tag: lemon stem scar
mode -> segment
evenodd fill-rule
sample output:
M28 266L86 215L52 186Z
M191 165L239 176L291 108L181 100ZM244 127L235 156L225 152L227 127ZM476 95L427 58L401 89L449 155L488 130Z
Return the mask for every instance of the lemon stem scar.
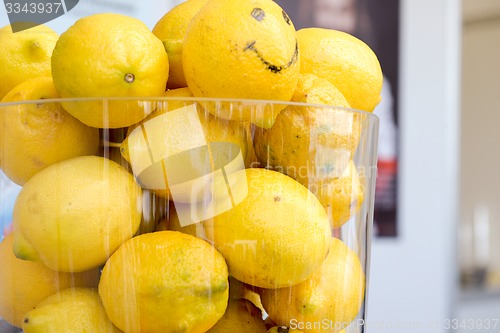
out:
M298 59L298 41L296 41L295 48L295 50L291 58L288 63L283 66L277 66L273 64L266 60L255 46L256 42L257 41L250 41L243 50L245 51L249 50L254 51L258 58L265 64L267 69L274 73L278 73L285 69L286 69L292 66Z
M133 74L129 73L128 72L125 76L125 82L130 83L130 84L134 82L135 80L135 76Z

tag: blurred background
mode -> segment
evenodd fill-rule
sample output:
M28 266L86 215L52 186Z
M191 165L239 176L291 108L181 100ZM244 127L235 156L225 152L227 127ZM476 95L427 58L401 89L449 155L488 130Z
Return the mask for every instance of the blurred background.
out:
M451 331L500 332L500 194L500 178L497 174L500 169L500 62L500 0L284 0L279 2L285 8L298 28L311 24L349 31L363 39L374 48L379 55L386 78L386 106L376 111L382 119L380 153L379 178L390 184L378 194L378 214L373 242L366 328L368 332L440 332ZM183 1L151 0L146 3L129 0L81 0L79 5L66 15L48 23L58 32L64 31L77 17L103 11L117 12L137 17L151 27L170 8ZM20 189L11 185L0 174L0 230L9 223L13 198ZM8 23L5 9L0 6L0 27ZM313 18L311 12L316 6L322 15Z
M475 317L500 316L500 197L498 193L500 189L500 179L497 174L500 169L500 156L497 152L500 141L500 133L494 124L500 120L500 67L498 63L500 56L500 1L490 0L464 0L463 5L462 58L461 69L462 73L461 88L461 115L462 119L460 148L461 154L460 192L459 247L459 262L461 282L461 301L457 311L463 316Z

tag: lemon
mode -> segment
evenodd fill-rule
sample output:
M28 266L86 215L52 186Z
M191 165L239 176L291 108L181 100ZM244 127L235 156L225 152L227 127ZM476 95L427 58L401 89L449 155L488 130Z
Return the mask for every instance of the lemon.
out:
M276 288L294 285L307 279L322 263L328 251L331 232L326 212L316 197L303 186L291 178L280 173L264 169L247 169L240 172L240 177L246 177L249 192L240 204L204 223L205 230L207 237L224 256L228 264L230 274L237 279L254 286L265 288Z
M43 76L50 76L51 70L51 64L50 60L53 49L59 37L57 33L45 25L39 25L33 28L13 33L10 24L0 29L0 45L2 45L0 52L0 76L2 79L0 86L0 100L12 89L19 84L28 79Z
M134 332L167 333L171 332L202 333L211 328L224 314L228 301L228 271L223 257L208 243L195 237L174 231L160 231L135 237L125 243L113 254L104 267L99 285L99 292L108 316L115 325L125 332Z
M348 326L358 313L363 303L364 296L365 278L361 263L357 255L340 240L333 238L331 242L330 250L326 259L321 268L317 271L306 281L288 288L272 289L265 289L261 291L261 297L264 307L271 318L279 325L289 326L293 324L302 325L297 327L305 332L339 332L344 328ZM326 321L327 325L323 325Z
M0 106L0 167L9 178L17 184L22 185L36 173L46 167L57 162L74 157L84 155L91 155L97 152L99 144L99 133L97 129L88 127L67 113L59 103L17 104ZM2 103L59 98L50 77L39 77L25 81L14 88L3 98Z
M289 101L297 83L300 69L299 50L294 26L287 14L272 0L209 0L192 20L187 30L183 44L182 63L187 84L195 96L240 99L251 99ZM210 111L221 118L251 121L260 126L270 127L278 112L285 106L277 104L258 113L250 108L236 112L228 106Z
M208 0L190 0L181 3L170 10L157 22L152 31L162 42L168 55L169 63L169 76L167 84L167 88L172 89L186 87L187 85L184 75L182 65L182 53L184 37L191 20L195 15L205 4Z
M339 228L358 212L364 201L364 186L363 181L360 177L354 162L351 160L346 168L339 178L333 180L328 182L318 182L318 186L314 192L327 211L330 218L330 223L333 228Z
M214 327L207 331L207 333L226 333L230 332L249 333L266 333L267 331L265 324L262 318L262 313L256 306L246 299L240 299L238 300L231 300L228 302L228 306L224 315L217 323Z
M338 178L350 159L358 145L361 129L359 116L355 113L341 109L350 106L338 89L326 80L313 75L301 75L292 101L313 104L323 104L331 106L339 106L340 108L331 107L290 105L278 115L275 123L271 129L259 129L255 131L254 143L256 154L261 165L277 169L291 176L307 187L310 177L312 182L315 177L328 178Z
M13 220L15 239L14 250L17 257L24 259L42 262L54 270L76 272L99 266L126 240L132 237L138 228L141 220L142 197L140 188L130 174L118 164L105 158L94 156L83 156L56 163L39 172L24 185L14 205Z
M211 157L209 168L214 169L219 156L226 160L230 160L234 157L241 155L242 160L245 165L250 165L254 158L253 146L251 140L251 131L249 123L220 119L208 113L200 104L185 98L193 96L189 88L180 88L165 92L164 96L170 99L159 104L155 111L138 124L131 126L128 131L128 135L121 146L122 155L134 165L151 164L151 155L160 156L165 159L210 143L228 143L223 145L220 153L216 156L214 152L216 148L207 145ZM144 187L152 190L159 196L167 198L171 195L167 178L163 176L162 169L155 168L158 164L138 175L138 179ZM187 163L183 163L182 168L188 169ZM200 163L192 168L205 166ZM135 130L141 125L141 131ZM198 173L194 169L193 174Z
M95 269L79 273L67 273L54 271L42 264L18 259L14 255L13 250L14 234L9 234L0 243L0 317L4 319L14 326L21 327L25 314L47 297L54 294L62 289L76 286L85 287L93 287L97 286L99 271Z
M259 129L255 131L254 143L256 154L261 165L286 174L294 178L314 193L329 212L329 216L333 227L338 227L345 223L361 205L363 200L363 192L355 166L351 161L359 142L361 131L360 114L348 111L342 108L349 108L349 104L340 91L327 80L312 74L302 74L291 101L312 104L308 106L290 105L279 114L272 128L267 130ZM320 104L339 107L319 107Z
M106 314L96 289L84 288L68 288L48 297L38 304L34 309L27 313L23 321L22 327L24 333L38 333L57 332L74 333L85 332L114 333L121 332L111 323Z
M52 74L55 86L63 98L94 97L140 97L161 96L165 89L168 76L168 57L160 40L150 32L146 25L137 19L117 14L94 14L80 19L60 36L52 54ZM132 100L126 101L110 100L106 101L66 102L62 105L72 115L89 126L112 128L127 127L140 121L152 111L148 104Z
M301 73L309 73L327 79L342 92L352 108L371 112L380 101L383 78L381 67L376 55L363 41L345 32L321 28L307 28L297 31L297 36L301 53Z

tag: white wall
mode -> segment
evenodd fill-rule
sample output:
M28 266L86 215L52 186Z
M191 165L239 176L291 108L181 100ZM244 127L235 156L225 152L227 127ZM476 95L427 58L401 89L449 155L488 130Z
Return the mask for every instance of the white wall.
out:
M494 17L486 16L466 21L463 32L463 53L462 112L463 116L462 133L462 173L461 177L462 189L461 221L463 228L462 240L465 242L461 252L461 266L470 270L476 266L487 266L497 276L496 287L500 287L500 227L500 178L498 174L500 170L500 67L499 63L500 55L500 11ZM483 237L480 232L474 232L474 224L485 223L486 229Z
M456 240L458 201L458 182L460 46L461 21L460 0L401 0L401 78L400 133L401 139L400 196L399 237L393 240L375 239L373 244L367 320L369 333L408 332L424 333L446 331L446 320L451 318L457 289Z

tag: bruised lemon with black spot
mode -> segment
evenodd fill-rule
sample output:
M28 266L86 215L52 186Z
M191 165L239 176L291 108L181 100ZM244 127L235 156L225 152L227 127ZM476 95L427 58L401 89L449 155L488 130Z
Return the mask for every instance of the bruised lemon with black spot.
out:
M270 0L209 0L193 19L186 33L183 48L183 69L187 84L196 97L206 97L290 101L299 77L300 66L299 52L294 25L286 13L274 2ZM230 108L223 106L217 110L212 110L217 116L228 119L236 119L250 121L262 127L269 128L284 105L277 105L263 110L247 109L243 108L236 112Z

